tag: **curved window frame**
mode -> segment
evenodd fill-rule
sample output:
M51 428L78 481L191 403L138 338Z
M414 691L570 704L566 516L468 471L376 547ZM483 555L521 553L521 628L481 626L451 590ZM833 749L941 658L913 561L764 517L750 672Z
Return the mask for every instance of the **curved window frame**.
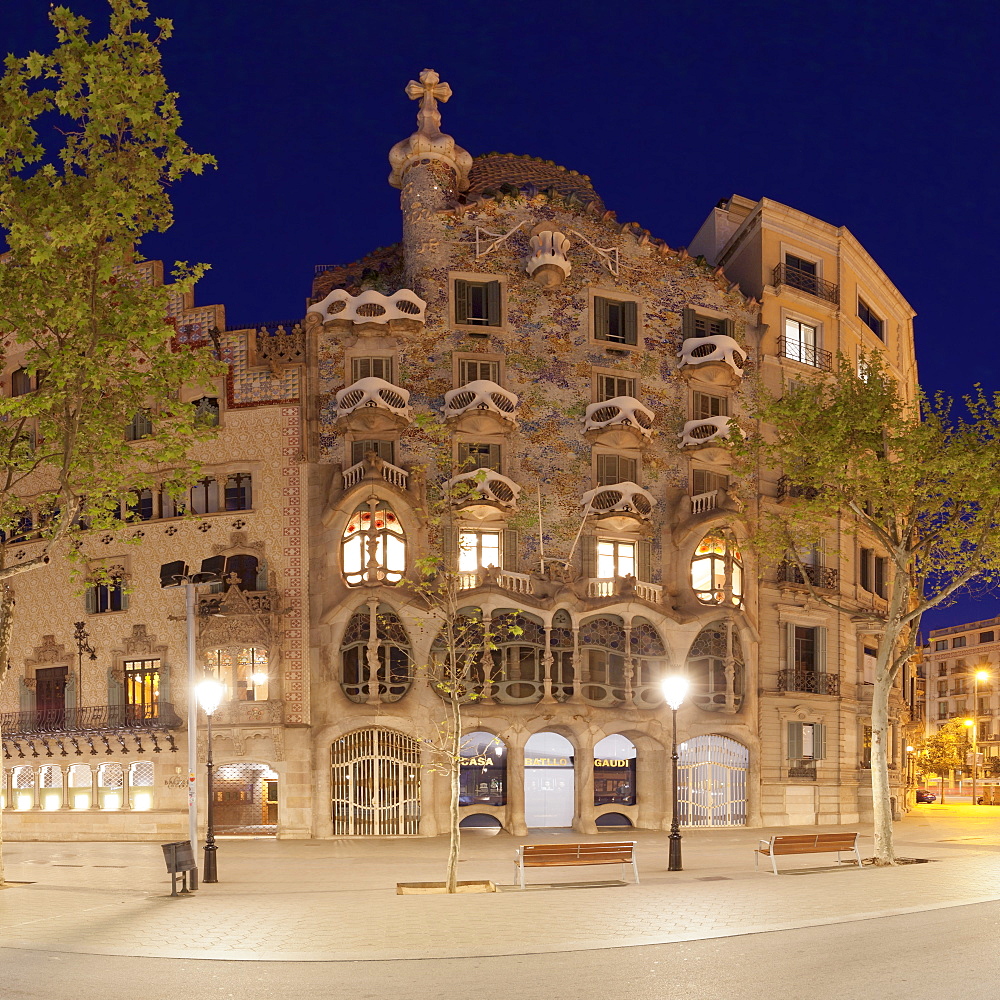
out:
M369 584L395 585L405 577L407 562L407 538L399 517L389 503L381 498L373 497L353 510L345 526L341 540L341 572L347 585L353 587Z
M409 690L413 679L413 660L410 640L402 621L393 609L385 606L375 608L373 624L371 607L359 607L349 620L340 645L340 685L345 695L354 703L393 702L402 699ZM373 642L378 665L376 679L373 685L369 663L369 649Z
M740 711L743 705L746 669L742 643L736 623L728 619L719 619L702 626L691 645L686 658L686 670L692 683L689 700L701 710L734 714Z
M696 546L690 565L690 585L700 603L711 605L729 605L740 608L743 604L745 575L741 551L732 532L726 529L708 532Z

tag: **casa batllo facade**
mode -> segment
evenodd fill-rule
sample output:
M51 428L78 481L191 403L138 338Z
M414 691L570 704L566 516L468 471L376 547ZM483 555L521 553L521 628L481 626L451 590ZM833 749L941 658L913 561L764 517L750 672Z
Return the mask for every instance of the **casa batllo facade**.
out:
M186 835L186 651L182 592L160 589L160 564L223 556L227 580L199 592L196 635L198 664L228 685L213 725L217 831L298 838L442 833L449 792L429 748L448 712L433 683L441 627L408 581L418 560L434 554L457 570L462 614L494 631L496 648L475 661L469 684L461 803L467 825L499 825L515 835L537 828L668 827L670 719L658 686L667 671L686 670L692 687L679 715L681 820L690 827L855 822L871 813L865 738L871 696L865 670L872 638L815 599L795 568L757 564L732 494L726 440L752 365L772 388L829 370L834 352L881 349L910 398L915 390L911 309L851 234L772 201L728 198L713 210L688 250L672 248L633 222L621 226L583 175L532 157L495 154L474 158L440 130L440 106L452 93L431 70L406 89L419 104L417 131L390 151L390 184L401 192L402 241L348 266L317 269L305 317L259 329L226 330L222 309L177 302L178 338L200 343L214 330L230 374L199 405L218 415L220 434L197 453L205 477L182 498L145 494L124 508L121 530L85 537L85 555L122 584L72 582L60 560L17 581L17 628L3 710L4 826L11 839L174 839ZM815 552L812 586L866 609L885 601L876 546L832 524L830 545ZM758 502L779 505L795 485L765 472ZM6 372L6 391L31 391L17 368ZM21 559L36 549L27 525ZM897 729L906 718L902 697L894 707Z

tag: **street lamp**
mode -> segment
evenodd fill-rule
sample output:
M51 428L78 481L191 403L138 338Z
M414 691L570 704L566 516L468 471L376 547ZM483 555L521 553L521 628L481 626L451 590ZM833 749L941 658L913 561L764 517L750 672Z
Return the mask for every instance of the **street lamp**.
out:
M974 686L972 740L972 805L977 804L978 741L978 725L979 703L978 699L979 683L991 679L988 671L981 669L974 673Z
M212 745L212 716L223 698L225 690L223 685L215 679L205 679L197 685L197 698L206 715L207 723L207 810L206 837L204 851L204 875L202 881L206 883L217 883L217 849L214 832L214 765Z
M688 689L689 683L686 677L679 675L670 675L661 682L664 697L672 712L672 815L669 839L668 871L682 871L681 846L681 838L678 821L678 762L677 739L677 712L684 700Z

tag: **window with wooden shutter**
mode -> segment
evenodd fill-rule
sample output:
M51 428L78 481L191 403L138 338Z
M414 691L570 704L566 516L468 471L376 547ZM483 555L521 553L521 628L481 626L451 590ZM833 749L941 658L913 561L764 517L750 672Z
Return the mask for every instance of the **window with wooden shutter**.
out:
M591 536L589 537L582 537L579 542L580 554L581 576L585 579L596 578L597 548L597 539Z
M724 335L732 337L732 320L704 315L689 307L682 312L682 334L685 339Z
M366 356L351 358L351 380L354 382L364 378L377 377L389 382L393 382L393 358L389 356Z
M597 454L596 459L596 486L605 486L625 482L638 482L638 463L636 459L617 455Z
M651 541L643 539L637 543L637 571L636 575L638 580L648 582L652 580L652 545Z
M367 439L359 439L351 443L351 456L352 464L356 464L364 460L366 453L373 452L382 460L391 464L395 463L394 448L394 442L389 440Z
M707 470L697 469L691 469L691 492L693 496L697 496L728 488L728 476Z
M825 727L819 723L787 722L788 745L787 756L788 760L801 760L810 761L825 759Z
M459 384L464 385L472 381L487 380L500 384L499 361L493 360L484 360L468 358L460 358L459 363Z
M458 446L458 457L459 465L464 472L477 469L487 469L497 472L501 472L501 444L487 444L468 442L460 442Z
M512 572L516 572L518 567L518 532L514 529L505 529L502 533L502 564L504 569Z
M728 397L701 392L694 392L692 400L692 420L703 420L718 416L728 416Z
M633 301L622 301L595 296L593 300L594 318L593 334L595 339L605 341L614 344L637 345L637 304Z
M455 323L461 325L497 327L502 325L501 283L497 280L489 281L476 281L461 279L456 279L454 283Z
M876 556L874 560L874 592L879 596L883 598L887 598L887 581L888 559L882 556Z
M859 550L859 583L862 588L867 591L872 592L872 565L874 554L872 549L863 547Z
M637 397L636 378L604 374L598 374L597 379L597 401L601 402L621 396Z

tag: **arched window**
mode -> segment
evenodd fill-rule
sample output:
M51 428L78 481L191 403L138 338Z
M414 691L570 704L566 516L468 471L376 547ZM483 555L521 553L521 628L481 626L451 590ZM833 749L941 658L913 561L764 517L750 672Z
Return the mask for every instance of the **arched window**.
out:
M582 624L579 631L579 641L582 663L580 683L582 698L589 703L601 706L620 704L626 700L625 667L626 642L623 621L615 615L592 619Z
M708 604L730 604L741 607L743 597L743 565L740 551L731 533L723 530L705 536L697 548L691 563L691 585L699 601Z
M495 615L490 626L494 666L494 692L498 701L508 704L525 704L538 701L542 697L544 676L543 661L545 650L545 633L541 622L532 616L517 612L504 615Z
M700 631L690 649L687 659L687 668L691 683L690 700L701 709L707 711L733 713L739 711L743 699L745 669L740 639L737 630L732 622L719 620L711 623Z
M553 693L557 700L564 701L572 696L574 688L574 635L573 624L570 614L564 609L558 609L553 616L549 637L552 656L551 670Z
M506 804L506 746L502 740L488 732L476 731L462 737L460 749L461 758L460 773L461 786L459 803L463 806L478 805L502 806Z
M344 532L342 544L343 576L350 587L367 583L397 584L403 577L406 567L406 545L404 532L396 514L386 503L375 497L357 508L349 520Z
M666 655L666 651L657 629L646 619L637 617L632 620L630 632L630 649L633 669L632 684L633 698L636 705L643 708L659 707L663 702L662 691L660 686Z
M378 700L386 702L399 701L408 690L411 682L411 657L408 637L400 619L389 607L381 606L376 609L364 608L357 611L349 621L341 646L341 685L346 695L354 702L363 703L374 701L377 692ZM378 664L377 678L371 679L369 653L373 651Z

